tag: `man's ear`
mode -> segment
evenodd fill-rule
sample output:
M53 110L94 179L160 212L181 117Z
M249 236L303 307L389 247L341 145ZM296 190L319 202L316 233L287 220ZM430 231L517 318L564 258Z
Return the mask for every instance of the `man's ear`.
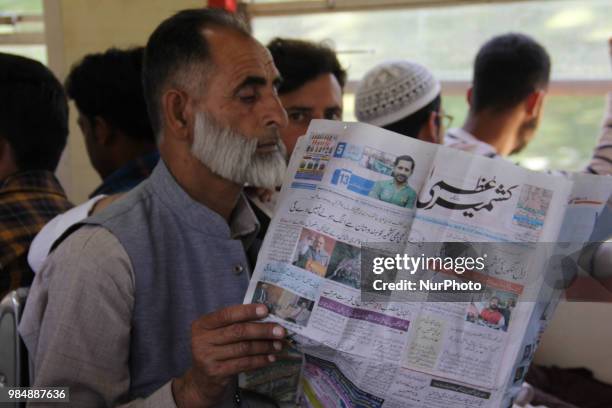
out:
M437 144L442 142L438 140L438 135L440 130L437 118L437 113L432 111L430 113L427 121L421 128L418 135L418 139L428 142Z
M7 141L7 140L0 136L0 167L5 164L6 164L10 157L11 157L10 152L10 146ZM0 179L1 182L3 180L1 179Z
M91 124L92 128L92 136L97 144L103 146L107 146L111 144L115 138L115 134L113 126L105 119L99 116L95 116Z
M542 108L543 108L543 104L546 93L545 91L535 91L530 94L525 100L524 106L526 115L531 118L539 116Z
M189 97L186 92L175 89L170 89L165 92L162 97L162 113L164 117L164 128L168 136L185 141L189 141L191 137L190 133L193 128L193 124L195 116L192 108L189 102Z
M7 177L18 170L14 159L13 152L11 146L7 140L0 135L0 183Z
M2 160L6 159L14 162L14 158L13 149L11 145L7 139L1 136L0 137L0 160Z
M466 94L466 100L469 106L471 107L472 104L473 88L474 87L470 86L467 91Z

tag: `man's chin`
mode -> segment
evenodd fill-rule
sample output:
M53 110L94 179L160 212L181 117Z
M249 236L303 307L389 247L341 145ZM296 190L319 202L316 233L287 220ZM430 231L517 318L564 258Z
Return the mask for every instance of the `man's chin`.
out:
M280 152L275 152L277 153L260 156L260 163L266 163L262 166L253 166L250 170L252 173L248 176L249 180L247 182L249 185L269 189L274 189L282 184L283 179L287 168L286 164Z
M281 151L278 144L268 144L266 145L262 145L257 147L255 151L256 154L273 154Z

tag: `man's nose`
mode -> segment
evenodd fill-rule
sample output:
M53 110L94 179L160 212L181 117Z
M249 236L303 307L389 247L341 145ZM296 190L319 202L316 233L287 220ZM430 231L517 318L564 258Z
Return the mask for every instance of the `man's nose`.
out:
M265 106L264 121L266 127L273 127L282 128L288 125L288 119L287 114L278 96L276 95L270 95Z

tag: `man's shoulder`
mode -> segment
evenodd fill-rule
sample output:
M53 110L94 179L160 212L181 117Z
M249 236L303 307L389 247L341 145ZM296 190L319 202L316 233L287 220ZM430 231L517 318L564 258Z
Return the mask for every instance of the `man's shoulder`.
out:
M52 251L37 275L42 280L52 279L64 282L80 282L77 287L112 287L127 295L133 291L134 278L131 262L124 247L112 233L104 227L95 225L83 225L73 232Z
M36 215L47 218L52 218L59 213L66 211L74 206L65 197L61 195L42 192L14 191L0 191L0 223L4 219L11 219L28 216Z
M65 244L81 248L82 250L93 249L98 245L107 246L116 239L110 231L103 227L98 225L94 225L86 224L88 225L83 225L77 229L65 240Z
M93 264L97 264L102 263L106 260L122 257L125 253L123 247L117 238L107 229L98 225L82 225L67 236L55 249L50 255L54 262L69 263L77 261L87 260Z
M139 204L147 205L155 195L152 188L150 179L145 179L133 188L127 191L111 195L111 197L116 196L120 196L120 198L113 201L99 213L102 214L113 214L116 216L122 215L128 212Z
M486 157L493 158L501 157L496 152L495 148L489 144L479 139L474 135L460 128L452 128L447 131L444 137L443 145L451 148Z
M49 200L41 200L37 197L27 192L15 191L7 191L0 195L0 238L0 265L9 263L26 253L31 242L44 225L58 214L70 208L71 204L63 198L56 203Z

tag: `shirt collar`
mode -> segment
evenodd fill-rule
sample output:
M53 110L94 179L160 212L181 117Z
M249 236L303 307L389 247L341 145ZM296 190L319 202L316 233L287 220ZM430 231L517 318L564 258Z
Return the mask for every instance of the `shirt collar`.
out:
M275 208L280 195L279 191L273 191L271 195L267 201L262 201L259 197L256 190L254 190L245 192L249 203L258 209L266 216L271 219L273 218L275 212Z
M491 157L498 155L496 149L491 145L478 139L473 135L461 128L454 128L448 130L444 140L444 145L450 147L480 155Z
M230 219L230 225L231 237L234 239L241 239L247 248L252 244L258 233L260 228L259 222L252 208L251 208L245 195L241 193L237 204Z
M241 194L228 222L219 214L193 199L182 189L168 169L164 162L161 158L147 182L159 198L177 216L182 219L193 228L209 234L230 239L241 239L247 248L253 242L259 230L259 223L245 196Z
M127 163L123 166L116 170L103 180L102 184L98 187L90 194L90 198L102 194L113 194L123 192L130 190L149 176L159 160L159 155L158 151L153 151L137 158Z
M24 171L13 174L0 183L0 193L8 193L28 191L31 192L41 192L60 195L65 197L65 192L53 173L46 170L33 170L29 171Z

